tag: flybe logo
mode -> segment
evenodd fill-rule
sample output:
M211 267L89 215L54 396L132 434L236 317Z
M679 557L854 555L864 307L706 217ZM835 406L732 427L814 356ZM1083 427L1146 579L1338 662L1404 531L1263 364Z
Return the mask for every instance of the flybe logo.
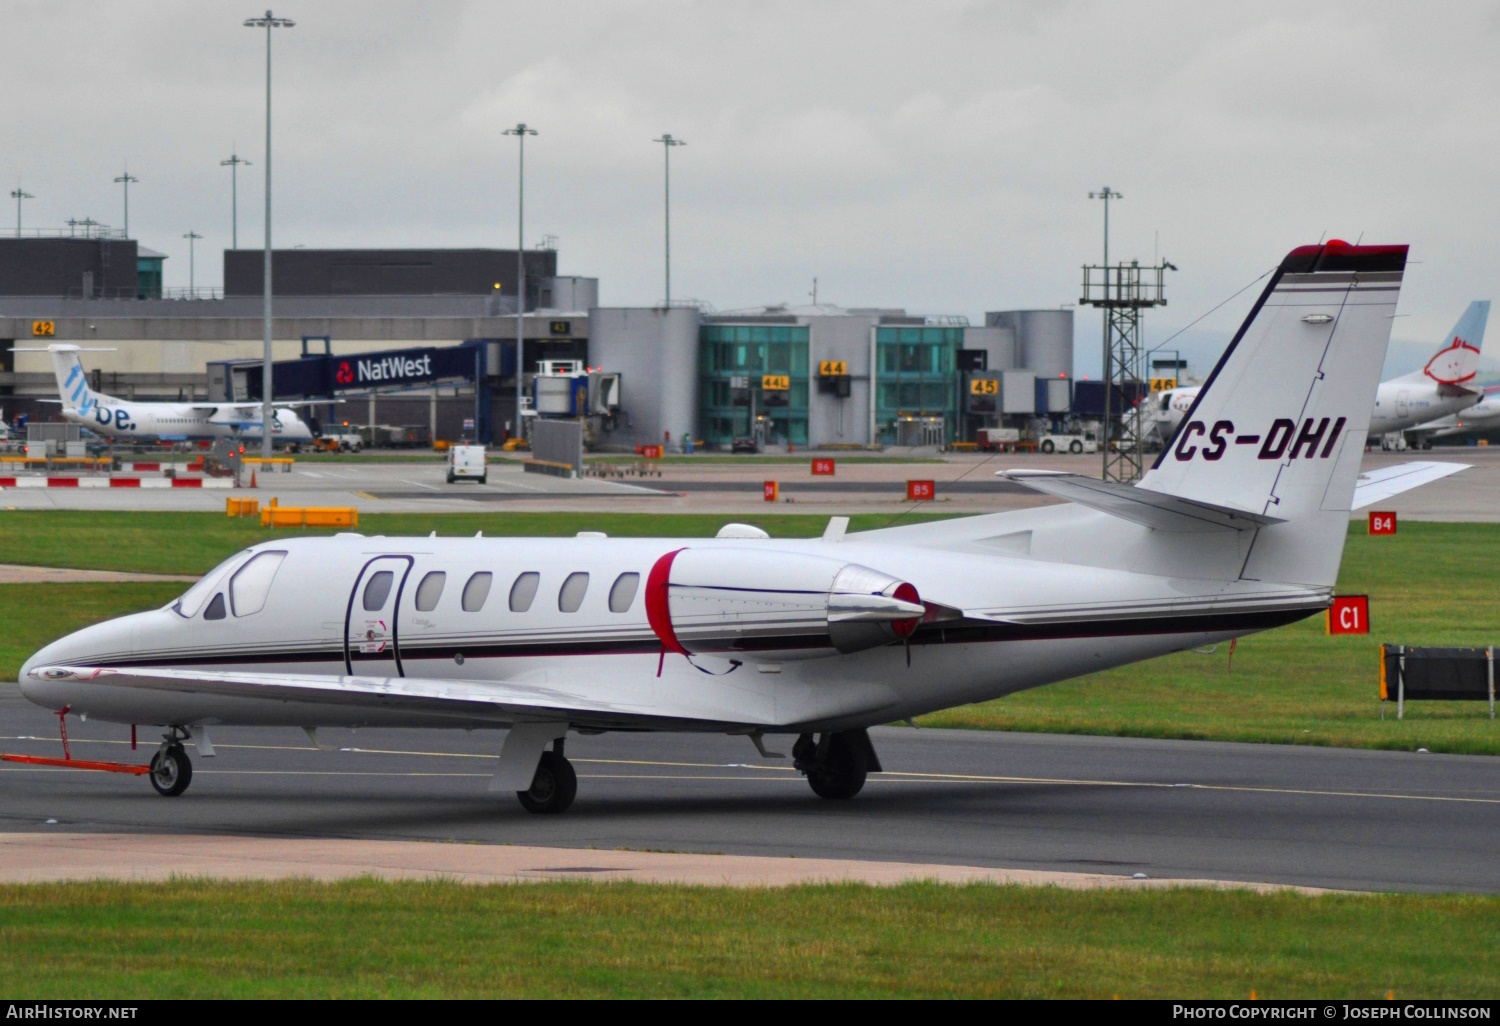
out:
M98 404L89 391L81 364L75 362L63 386L63 391L71 405L75 407L80 415L88 415Z
M418 358L409 358L397 356L386 357L378 360L359 360L356 365L358 381L386 381L418 378L431 376L431 355L425 355Z
M1340 417L1335 420L1324 418L1306 418L1300 427L1295 420L1284 418L1274 420L1269 430L1263 433L1237 433L1234 423L1228 420L1217 421L1210 428L1199 420L1190 421L1183 427L1173 451L1175 459L1186 462L1198 458L1213 461L1221 459L1231 446L1257 446L1256 459L1264 460L1330 458L1348 418Z

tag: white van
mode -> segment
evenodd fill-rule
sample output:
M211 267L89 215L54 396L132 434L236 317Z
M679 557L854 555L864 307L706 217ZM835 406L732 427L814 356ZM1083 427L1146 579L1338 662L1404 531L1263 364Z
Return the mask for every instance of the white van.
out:
M448 459L447 482L451 485L461 478L477 480L481 484L485 484L487 480L486 448L482 445L454 445L449 450Z

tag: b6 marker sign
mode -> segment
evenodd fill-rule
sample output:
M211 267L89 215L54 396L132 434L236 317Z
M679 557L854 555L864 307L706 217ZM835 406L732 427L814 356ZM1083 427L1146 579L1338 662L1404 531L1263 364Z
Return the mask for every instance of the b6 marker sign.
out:
M820 475L831 476L835 474L835 460L826 458L815 458L811 460L811 475Z
M1369 612L1368 595L1352 595L1350 596L1335 596L1332 604L1327 613L1327 633L1331 635L1365 635L1369 633Z

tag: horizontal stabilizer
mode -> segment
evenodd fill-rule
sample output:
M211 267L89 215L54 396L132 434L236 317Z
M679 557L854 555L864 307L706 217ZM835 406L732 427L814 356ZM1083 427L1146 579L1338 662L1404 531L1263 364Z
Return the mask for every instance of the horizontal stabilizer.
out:
M1356 483L1351 510L1356 510L1467 469L1470 465L1457 463L1421 461L1380 468L1361 474Z
M998 476L1032 490L1066 499L1110 515L1157 530L1179 533L1199 533L1222 530L1246 531L1284 521L1261 514L1113 482L1104 481L1064 472L1025 470L998 471Z

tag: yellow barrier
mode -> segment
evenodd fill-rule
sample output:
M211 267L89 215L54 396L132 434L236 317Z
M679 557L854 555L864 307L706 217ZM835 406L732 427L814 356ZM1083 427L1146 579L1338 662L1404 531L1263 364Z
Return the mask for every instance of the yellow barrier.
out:
M358 528L358 509L353 507L279 507L273 500L260 510L261 526L266 527L337 527Z
M242 458L242 463L247 466L259 465L263 467L267 465L274 467L278 466L282 472L290 472L294 461L292 457L253 457L247 456Z
M245 517L259 515L259 500L255 498L245 498L227 497L226 502L226 514L231 517Z

